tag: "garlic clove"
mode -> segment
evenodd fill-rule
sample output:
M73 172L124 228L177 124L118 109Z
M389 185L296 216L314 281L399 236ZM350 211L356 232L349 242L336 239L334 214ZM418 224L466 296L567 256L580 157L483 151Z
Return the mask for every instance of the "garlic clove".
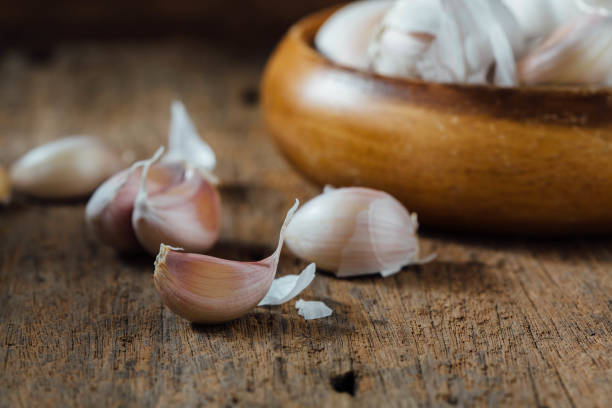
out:
M169 245L183 248L190 252L202 252L207 250L215 244L219 236L221 211L219 191L196 169L186 169L183 177L178 183L168 186L162 191L156 194L149 194L146 181L152 164L159 159L164 149L160 148L154 157L145 164L142 173L138 193L134 202L134 209L132 215L132 225L139 242L148 252L155 253L160 244L165 243Z
M376 33L378 25L384 14L392 4L392 1L367 0L352 3L340 9L329 18L318 31L315 40L315 47L325 56L337 64L353 68L364 70L368 69L368 45Z
M562 26L550 35L545 41L530 52L520 61L518 68L520 82L527 85L546 84L580 85L599 84L612 85L612 75L609 68L612 64L612 17L604 17L593 13L593 15L583 16Z
M192 322L199 323L218 323L230 321L243 316L257 306L269 292L275 276L287 226L299 204L296 199L296 203L289 211L282 226L277 249L270 257L258 262L241 262L225 260L205 255L183 253L162 244L155 263L154 282L158 292L167 306L174 312Z
M388 276L401 270L404 266L419 263L419 244L417 236L418 223L415 215L411 215L399 202L386 193L366 188L342 188L328 191L306 203L296 214L287 228L286 237L287 245L294 254L303 259L316 263L320 268L334 272L339 277L349 277L379 273Z
M183 103L179 101L174 101L171 106L171 121L169 133L169 151L162 160L162 163L186 162L189 166L210 172L216 167L216 157L214 152L208 144L201 139Z
M132 226L132 217L134 205L139 188L142 168L145 162L137 162L130 168L120 172L101 185L91 197L86 207L86 220L88 228L98 239L119 251L125 252L138 250L140 246ZM184 171L181 166L152 166L147 176L147 190L152 194L157 194L169 186L178 183L183 177Z
M121 169L122 161L118 153L104 141L98 138L86 136L75 136L54 141L38 147L30 151L13 164L10 171L10 177L15 190L38 198L51 199L75 198L85 196L91 193L105 180Z
M301 293L304 289L308 287L315 277L316 264L312 263L304 269L300 275L287 275L274 280L270 289L262 301L257 306L274 306L283 304L289 301Z
M456 1L434 0L398 0L386 14L377 34L370 45L369 52L370 65L374 71L383 75L398 77L418 78L436 82L455 83L488 83L488 72L494 67L494 79L496 84L504 86L514 85L516 81L515 55L521 55L524 45L524 37L514 16L500 0L460 0Z
M6 204L10 201L11 195L11 187L9 177L5 170L0 167L0 204Z
M324 303L320 301L304 301L303 299L299 299L296 303L296 309L298 309L298 314L306 320L314 320L328 317L333 314L333 310Z

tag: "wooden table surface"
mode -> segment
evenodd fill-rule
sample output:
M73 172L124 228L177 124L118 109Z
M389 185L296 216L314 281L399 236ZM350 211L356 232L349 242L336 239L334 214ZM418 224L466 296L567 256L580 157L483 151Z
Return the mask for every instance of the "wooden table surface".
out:
M194 326L172 314L161 302L152 283L153 260L151 256L120 257L88 236L83 222L84 202L47 203L18 197L12 206L0 212L0 407L83 406L306 406L489 406L606 407L612 394L612 244L611 240L529 241L424 233L423 252L438 252L438 262L408 269L395 277L338 280L322 272L302 297L323 300L335 310L332 318L307 322L297 315L293 302L277 308L259 308L238 321L219 326ZM257 104L257 88L266 53L245 52L186 41L137 44L86 44L58 47L46 59L32 58L17 51L7 51L0 62L0 162L5 166L34 145L69 134L90 133L107 138L136 158L144 158L166 141L170 102L176 97L184 101L201 132L218 153L224 216L221 240L211 254L242 260L257 260L273 251L283 216L296 197L305 200L317 194L318 187L308 184L285 163L268 139ZM306 264L284 251L279 274L295 273Z

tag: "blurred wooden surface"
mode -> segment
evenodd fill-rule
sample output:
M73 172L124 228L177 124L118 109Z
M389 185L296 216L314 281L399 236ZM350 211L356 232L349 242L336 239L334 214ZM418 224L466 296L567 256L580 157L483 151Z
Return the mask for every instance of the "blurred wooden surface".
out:
M152 257L121 258L86 235L83 219L84 203L46 203L19 198L0 214L0 407L85 406L338 406L491 406L606 407L612 394L612 240L555 242L483 239L428 233L423 240L423 253L438 252L438 262L409 269L395 277L337 280L321 272L303 298L323 300L334 309L334 317L308 323L296 314L293 302L278 308L258 308L242 319L222 326L193 326L164 309L152 284ZM5 166L34 145L65 135L84 132L104 136L138 159L149 155L166 140L170 101L182 98L202 133L218 153L224 212L222 238L213 255L253 261L272 252L282 218L295 197L305 200L318 192L289 168L270 143L260 117L256 91L265 55L246 56L241 52L194 43L116 44L84 44L56 49L43 60L32 59L17 52L6 53L0 62L0 161ZM296 273L304 264L285 252L279 273Z

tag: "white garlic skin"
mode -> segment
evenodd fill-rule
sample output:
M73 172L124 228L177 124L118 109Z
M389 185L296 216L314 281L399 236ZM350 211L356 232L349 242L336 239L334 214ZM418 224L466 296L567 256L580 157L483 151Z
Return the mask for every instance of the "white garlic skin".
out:
M75 136L54 141L40 146L28 152L12 165L10 172L10 177L15 190L35 197L46 199L60 199L77 198L89 195L103 182L121 169L123 164L120 155L108 144L103 140L95 137L85 136Z
M606 17L595 14L583 16L564 25L551 34L545 41L527 54L520 62L518 68L520 82L527 85L548 84L573 85L593 85L597 84L612 85L612 17Z
M295 215L287 227L285 237L287 245L295 255L310 262L315 262L319 268L333 272L339 277L348 277L380 273L385 277L398 272L402 267L419 262L419 247L417 234L418 224L415 215L411 215L401 203L387 193L365 188L343 188L329 190L306 203Z
M340 9L329 18L319 30L315 38L315 45L318 51L337 64L357 69L364 70L368 69L369 62L367 54L369 45L376 33L379 24L384 14L393 3L393 1L383 0L367 0L354 2Z

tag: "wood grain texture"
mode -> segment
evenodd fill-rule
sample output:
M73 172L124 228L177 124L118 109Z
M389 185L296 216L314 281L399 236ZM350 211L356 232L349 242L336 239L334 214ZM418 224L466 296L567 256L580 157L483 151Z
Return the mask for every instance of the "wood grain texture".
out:
M286 156L306 175L320 184L361 185L388 191L419 214L424 225L463 230L546 236L589 234L608 235L612 224L612 89L510 88L440 84L408 79L392 79L337 66L320 55L311 45L316 31L330 13L325 11L302 20L287 34L266 68L262 90L263 110L271 133Z
M302 297L323 300L335 310L332 318L308 323L298 316L292 303L278 308L259 308L237 322L216 326L193 326L172 314L162 304L152 283L153 259L149 256L121 258L86 235L83 217L84 202L48 203L17 197L13 205L0 211L0 407L91 406L240 406L431 407L474 406L607 407L612 390L612 241L501 241L428 233L423 240L423 253L438 252L437 262L406 270L395 277L339 280L321 273ZM113 45L87 44L56 49L46 65L33 65L18 52L6 54L0 63L0 164L6 166L30 147L66 134L85 132L103 136L138 159L151 154L166 138L171 99L182 98L197 125L218 154L224 215L221 242L212 250L213 255L252 261L268 255L275 246L280 222L295 198L308 199L319 191L292 171L270 143L257 107L257 86L265 55L249 59L234 51L193 43ZM285 252L280 264L280 274L297 273L305 264Z

